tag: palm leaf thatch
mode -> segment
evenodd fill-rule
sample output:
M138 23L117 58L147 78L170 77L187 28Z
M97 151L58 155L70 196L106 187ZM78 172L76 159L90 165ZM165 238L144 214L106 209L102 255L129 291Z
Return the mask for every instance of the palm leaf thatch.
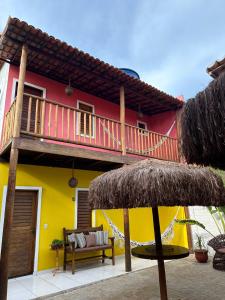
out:
M208 168L191 165L149 159L105 173L92 181L89 191L89 201L92 208L99 209L125 208L158 206L174 206L178 205L183 206L196 205L211 206L209 205L220 206L225 204L225 191L221 177L217 175Z
M181 143L182 151L188 163L195 163L223 168L225 167L225 92L225 71L219 77L211 82L205 90L197 94L196 97L189 100L184 107L181 118Z

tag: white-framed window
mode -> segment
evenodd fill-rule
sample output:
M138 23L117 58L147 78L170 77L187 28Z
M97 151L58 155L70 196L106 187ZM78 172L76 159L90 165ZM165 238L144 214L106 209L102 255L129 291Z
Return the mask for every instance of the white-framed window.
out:
M138 119L137 123L137 127L144 130L148 130L147 127L147 123L142 121L139 121Z
M32 100L31 108L30 123L30 132L34 132L35 128L35 122L37 122L37 132L40 133L41 113L41 107L39 104L38 110L36 115L36 100L35 96L43 98L47 97L46 96L46 89L42 87L26 82L24 84L24 94L28 94L30 94L34 96ZM23 106L21 124L21 129L24 131L28 130L27 129L28 116L29 102L29 96L25 95L24 95L23 100ZM18 83L18 79L14 78L13 81L12 93L11 98L12 102L14 101L17 95ZM37 116L37 121L36 119Z
M90 134L93 139L95 136L95 130L94 117L91 115L95 113L95 109L94 105L78 100L77 103L77 108L84 112L80 112L79 118L77 115L77 130L76 134L79 135L87 137L90 137Z
M148 135L147 129L148 131L147 127L147 123L142 121L137 120L137 126L139 129L139 134L142 135Z
M46 98L46 88L44 88L40 86L33 84L32 84L28 82L24 82L24 93L31 93L31 95L33 91L32 88L35 90L38 90L42 92L41 95L41 97ZM17 94L18 83L18 79L17 78L13 78L12 90L11 97L11 104L14 101ZM29 89L30 87L31 89L31 90ZM34 95L36 95L35 93Z

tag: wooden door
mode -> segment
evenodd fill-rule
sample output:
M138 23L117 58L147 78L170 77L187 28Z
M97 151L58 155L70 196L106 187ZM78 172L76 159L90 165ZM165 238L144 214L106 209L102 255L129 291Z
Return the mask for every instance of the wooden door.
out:
M13 277L27 275L33 273L34 261L35 245L36 231L37 209L37 191L16 190L15 201L13 216L12 232L10 240L9 259L9 277Z
M21 130L26 131L27 129L28 112L29 102L29 97L25 95L24 94L23 105L22 115L21 124ZM30 132L34 133L35 129L36 108L36 101L35 97L32 98L31 111L31 117L30 128L29 132ZM38 89L25 84L24 87L24 93L26 94L30 94L34 96L43 97L43 90ZM37 133L40 133L41 108L40 101L39 104L37 115L38 120L37 121ZM18 83L16 85L15 94L15 98L17 94Z
M77 212L77 227L78 229L82 228L91 227L92 225L92 213L88 200L88 191L84 191L80 190L78 191Z

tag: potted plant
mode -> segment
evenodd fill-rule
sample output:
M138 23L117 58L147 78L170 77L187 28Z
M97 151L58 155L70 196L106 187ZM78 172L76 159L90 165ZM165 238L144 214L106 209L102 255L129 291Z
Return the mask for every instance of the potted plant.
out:
M51 249L54 250L62 249L63 247L63 241L62 240L54 239L51 244Z
M203 238L201 235L196 234L197 240L195 244L196 246L194 250L196 260L200 263L206 263L208 260L208 250L205 245ZM205 225L196 220L190 219L177 219L174 221L178 224L185 225L195 225L201 228L207 232L209 234L214 237L215 237L210 231L206 229Z
M206 263L208 260L208 251L205 245L203 237L200 235L196 234L197 240L195 244L196 248L195 246L194 251L196 260L200 263Z

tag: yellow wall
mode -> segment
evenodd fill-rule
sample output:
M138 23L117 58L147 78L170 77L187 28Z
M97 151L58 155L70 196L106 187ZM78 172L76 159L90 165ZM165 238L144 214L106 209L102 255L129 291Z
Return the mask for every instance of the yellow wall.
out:
M71 200L75 195L75 191L68 186L68 180L71 176L71 170L60 168L45 167L22 165L18 165L16 186L29 186L42 187L43 191L42 196L41 219L40 226L39 255L38 270L48 269L54 267L55 263L55 258L54 253L50 250L49 246L52 240L56 238L62 239L62 227L74 228L75 216L75 202ZM154 239L154 233L152 223L151 208L130 209L130 223L131 239L138 241L148 241ZM75 174L78 179L78 188L88 188L90 181L101 173L100 172L81 170L76 170ZM178 208L160 208L161 231L163 232L173 218ZM186 231L184 226L175 225L175 234L171 243L187 246ZM120 231L123 231L123 216L121 210L111 210L106 212L107 214ZM2 200L3 188L7 183L8 169L8 164L0 163L0 200ZM96 225L103 224L105 229L110 229L101 211L96 211ZM124 251L117 244L116 253L119 254ZM179 218L183 217L183 209L180 209ZM48 224L48 228L44 229L44 224ZM62 252L61 254L61 263L62 261Z

